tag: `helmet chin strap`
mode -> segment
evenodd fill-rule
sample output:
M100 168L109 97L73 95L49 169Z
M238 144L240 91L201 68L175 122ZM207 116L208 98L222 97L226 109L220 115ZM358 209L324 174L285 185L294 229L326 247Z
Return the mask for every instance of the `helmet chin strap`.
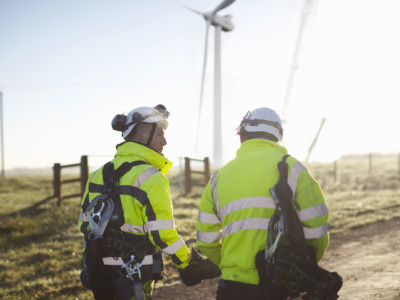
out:
M157 126L157 124L156 123L152 123L152 128L147 142L146 146L150 148L151 148L150 146L152 139L154 135L155 130Z

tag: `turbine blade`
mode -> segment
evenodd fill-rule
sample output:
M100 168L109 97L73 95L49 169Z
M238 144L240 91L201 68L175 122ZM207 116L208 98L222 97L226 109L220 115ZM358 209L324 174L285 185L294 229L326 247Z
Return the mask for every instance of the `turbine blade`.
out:
M194 9L191 8L179 2L176 2L176 3L185 8L197 14L202 15L203 15L203 13Z
M213 15L217 13L219 11L225 8L230 5L234 2L236 1L234 0L225 0L217 6L212 12Z
M200 127L200 121L202 104L204 92L204 88L206 71L207 62L208 46L208 39L209 29L211 24L211 20L207 19L209 20L206 20L206 28L205 39L204 50L203 65L201 81L200 94L197 125L196 142L196 153L198 150L199 133Z

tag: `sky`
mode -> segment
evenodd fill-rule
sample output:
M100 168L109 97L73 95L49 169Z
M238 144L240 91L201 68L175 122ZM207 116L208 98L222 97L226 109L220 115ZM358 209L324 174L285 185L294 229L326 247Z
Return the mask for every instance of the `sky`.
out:
M111 129L111 120L117 113L127 113L136 107L164 104L171 113L166 136L168 144L163 154L178 166L183 156L196 158L213 157L213 73L214 29L210 28L207 71L198 140L196 135L204 46L205 22L203 18L171 0L83 0L0 0L0 87L3 91L3 128L4 168L46 168L57 162L64 164L77 163L82 155L89 155L89 164L101 164L112 158L116 144L122 142L121 133ZM310 156L309 161L333 161L346 154L383 153L397 153L400 149L400 141L396 133L400 126L398 103L400 98L400 17L400 0L238 0L218 14L231 14L235 30L221 34L222 80L222 150L224 163L234 158L240 145L236 130L246 111L265 106L275 109L282 117L286 93L289 88L289 76L293 75L285 117L283 145L298 159L304 161L323 118L327 118ZM182 4L202 12L214 10L221 0L180 0ZM296 47L302 17L305 21L298 49ZM298 55L293 69L293 59L296 48Z

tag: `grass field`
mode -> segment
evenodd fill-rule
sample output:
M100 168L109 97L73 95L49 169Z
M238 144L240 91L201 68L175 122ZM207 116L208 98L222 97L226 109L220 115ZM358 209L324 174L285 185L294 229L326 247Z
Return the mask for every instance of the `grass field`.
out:
M52 178L44 176L0 178L0 203L2 207L0 218L0 299L92 299L91 293L83 289L79 281L81 266L82 238L77 229L77 218L79 213L80 199L76 198L66 199L61 207L57 207L54 199L37 207L29 208L52 194ZM313 164L308 167L321 184L331 213L330 224L330 233L336 233L353 228L380 221L400 217L400 180L395 167L389 170L380 169L370 173L367 165L364 172L350 165L346 166L342 165L336 179L332 175L332 165ZM175 219L178 231L189 246L195 245L197 210L202 188L197 186L191 194L186 196L180 195L177 177L172 174L171 179ZM179 282L179 277L169 258L165 257L166 264L163 282L158 282L157 286L173 284ZM78 193L79 185L72 184L63 188L64 195Z

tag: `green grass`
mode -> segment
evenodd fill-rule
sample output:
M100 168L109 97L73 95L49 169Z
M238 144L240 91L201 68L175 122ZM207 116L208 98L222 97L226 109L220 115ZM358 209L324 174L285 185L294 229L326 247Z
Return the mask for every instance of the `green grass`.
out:
M0 218L0 299L92 299L92 295L80 285L79 276L82 264L82 238L77 229L77 222L80 206L80 198L66 199L61 207L56 207L56 200L52 199L38 207L29 208L53 194L52 177L34 177L0 178L0 203L2 207ZM330 232L336 233L384 220L400 217L400 180L395 170L382 172L352 172L352 166L340 169L336 181L332 175L330 165L315 164L308 167L321 184L331 213L330 222ZM171 177L175 220L178 231L189 246L195 246L197 210L203 188L195 187L190 195L180 196L177 175ZM164 280L155 286L169 285L179 282L179 276L169 257L165 257ZM71 184L63 188L63 195L73 194L79 192L79 184Z

